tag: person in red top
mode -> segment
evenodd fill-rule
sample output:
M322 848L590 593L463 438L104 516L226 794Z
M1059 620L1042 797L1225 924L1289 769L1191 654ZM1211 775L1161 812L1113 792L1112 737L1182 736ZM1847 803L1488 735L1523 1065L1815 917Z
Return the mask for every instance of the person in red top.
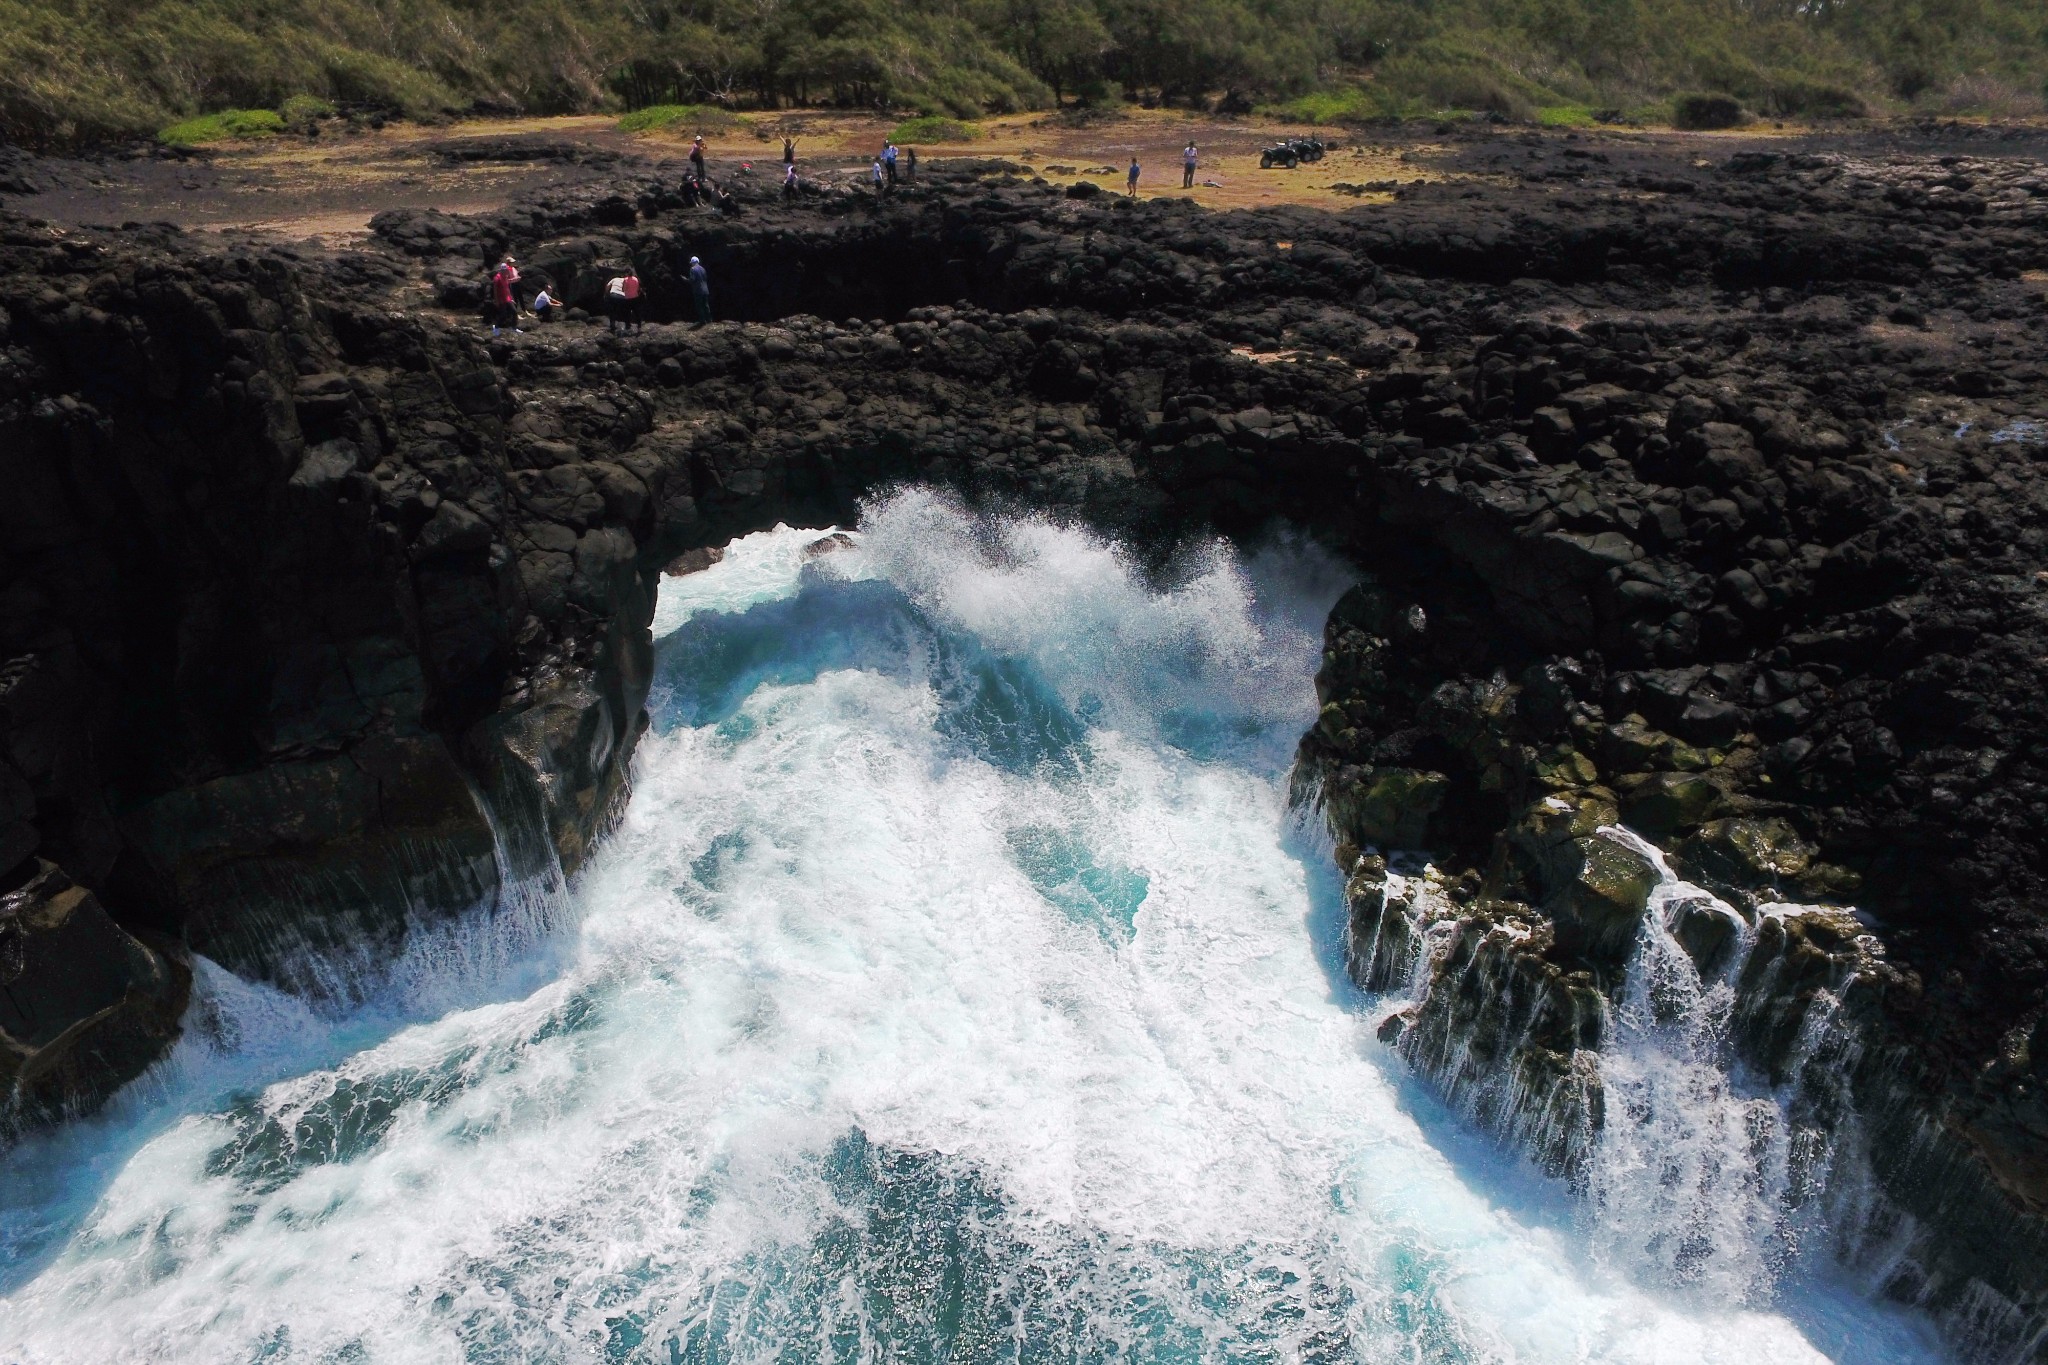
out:
M519 277L514 259L508 252L492 275L492 333L497 336L503 326L511 326L517 332L523 330L517 327L518 311L514 290Z
M629 264L623 280L624 310L625 319L635 331L643 330L644 326L641 313L641 282L635 267Z
M610 331L640 330L644 328L640 312L641 285L636 269L629 264L626 273L611 280L606 287Z

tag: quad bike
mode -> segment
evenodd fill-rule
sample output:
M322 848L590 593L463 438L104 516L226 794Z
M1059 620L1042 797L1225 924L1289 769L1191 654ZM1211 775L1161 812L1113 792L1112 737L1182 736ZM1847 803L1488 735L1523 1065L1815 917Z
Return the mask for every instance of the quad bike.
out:
M1318 138L1311 137L1286 140L1261 151L1261 168L1269 169L1277 166L1292 169L1304 162L1320 161L1325 153L1325 144Z

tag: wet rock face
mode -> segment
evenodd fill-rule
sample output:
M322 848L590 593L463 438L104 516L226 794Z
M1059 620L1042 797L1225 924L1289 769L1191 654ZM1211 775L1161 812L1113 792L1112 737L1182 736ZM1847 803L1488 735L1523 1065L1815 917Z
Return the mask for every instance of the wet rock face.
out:
M1403 1057L1471 1118L1528 1151L1547 1172L1576 1180L1582 1177L1587 1150L1604 1117L1604 1095L1595 1058L1603 1038L1607 1003L1590 972L1566 970L1549 955L1551 927L1522 907L1482 904L1471 908L1451 925L1441 957L1431 964L1432 984L1420 1003L1405 1013L1396 1044Z
M162 941L150 947L117 926L91 891L76 885L57 866L39 859L26 884L0 898L0 1088L0 1134L94 1106L153 1062L175 1036L189 995L190 971L180 954Z
M0 458L10 479L8 585L0 615L0 790L7 804L0 863L14 870L41 856L98 897L122 924L172 935L239 972L310 990L334 983L321 958L373 965L401 948L412 923L493 905L505 880L556 863L573 871L617 807L648 676L644 571L655 518L646 484L621 465L580 460L563 485L526 486L503 381L473 340L390 313L329 305L396 279L391 267L365 257L323 278L278 255L108 249L11 226L0 244L12 279L0 301ZM500 780L515 760L533 775L523 784Z

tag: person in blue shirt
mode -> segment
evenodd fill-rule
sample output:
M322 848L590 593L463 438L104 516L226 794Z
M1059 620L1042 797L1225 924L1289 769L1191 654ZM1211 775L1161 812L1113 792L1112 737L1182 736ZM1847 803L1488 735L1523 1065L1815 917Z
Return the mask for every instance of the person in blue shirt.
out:
M698 325L708 324L712 319L711 313L710 290L707 273L699 258L693 255L690 260L689 277Z
M1127 175L1127 187L1129 195L1135 197L1140 176L1140 165L1137 157L1133 155Z
M892 142L886 142L882 157L888 185L894 187L898 182L897 168L898 160L898 150Z

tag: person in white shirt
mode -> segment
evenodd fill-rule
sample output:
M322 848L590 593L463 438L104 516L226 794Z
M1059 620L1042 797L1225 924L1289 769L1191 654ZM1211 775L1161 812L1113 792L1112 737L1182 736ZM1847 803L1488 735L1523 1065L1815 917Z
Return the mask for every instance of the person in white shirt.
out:
M628 301L626 291L626 277L622 275L611 279L608 283L606 294L606 308L609 332L619 332L624 331L628 317Z

